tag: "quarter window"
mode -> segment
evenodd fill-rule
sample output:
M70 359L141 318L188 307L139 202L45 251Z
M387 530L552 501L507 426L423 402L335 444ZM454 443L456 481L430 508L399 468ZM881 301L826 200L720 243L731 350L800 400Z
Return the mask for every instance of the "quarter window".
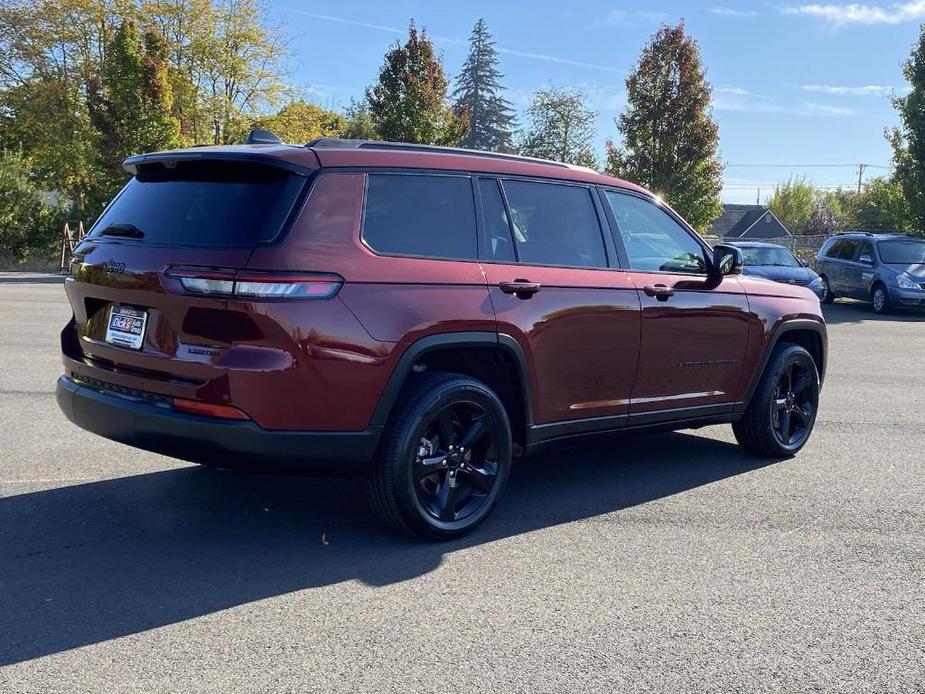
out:
M582 186L565 185L507 180L502 183L510 211L513 232L519 261L527 264L577 267L607 267L607 258L600 226L590 190Z
M662 209L647 200L631 195L608 191L606 195L617 223L629 261L631 269L646 271L705 274L707 268L703 247L692 237L690 233Z
M477 259L477 236L474 205L470 178L461 176L450 176L405 174L369 174L362 237L374 251L387 254L470 260Z
M848 260L853 260L855 256L858 246L858 241L854 240L846 239L839 249L837 259Z

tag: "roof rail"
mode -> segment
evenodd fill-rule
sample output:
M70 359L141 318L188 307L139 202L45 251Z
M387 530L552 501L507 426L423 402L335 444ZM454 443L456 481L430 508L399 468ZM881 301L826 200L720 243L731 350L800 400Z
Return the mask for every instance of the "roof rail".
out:
M586 167L537 158L505 153L432 145L370 140L349 139L328 137L319 137L308 142L304 147L313 148L378 149L383 150L424 152L454 154L513 161L518 161L543 164L564 168L594 171Z
M844 231L838 231L833 235L838 236L852 234L864 235L872 238L875 234L871 232L867 231L851 230ZM888 233L887 231L883 233Z

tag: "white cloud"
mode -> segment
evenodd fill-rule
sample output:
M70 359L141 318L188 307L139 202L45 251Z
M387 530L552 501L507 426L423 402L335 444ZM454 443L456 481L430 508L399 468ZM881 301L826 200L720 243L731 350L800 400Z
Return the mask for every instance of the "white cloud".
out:
M714 88L714 93L724 94L736 97L745 97L759 99L766 99L767 97L750 91L744 88L732 85L721 85Z
M657 23L666 20L668 16L667 12L647 10L630 10L614 9L609 11L605 18L596 24L599 26L616 26L634 24L639 22L648 23Z
M806 110L809 114L813 114L835 116L850 116L859 113L856 109L814 103L812 102L806 102L804 106Z
M499 53L531 59L622 74L626 74L626 70L610 66L584 62L562 57L540 53L524 51L495 46L495 50ZM316 13L295 9L288 9L284 11L320 20L374 30L397 35L406 35L407 30L340 17ZM455 37L446 37L431 35L434 42L466 45L469 41Z
M786 14L816 17L835 25L856 24L894 24L925 19L925 0L913 0L908 2L894 3L887 5L870 5L854 3L848 4L812 4L787 7L783 10Z
M744 10L721 6L714 6L709 11L711 14L728 17L739 18L743 18L754 17L759 13L755 10Z
M884 96L888 95L893 91L892 87L880 85L846 86L824 85L803 85L799 88L804 91L809 92L841 96Z

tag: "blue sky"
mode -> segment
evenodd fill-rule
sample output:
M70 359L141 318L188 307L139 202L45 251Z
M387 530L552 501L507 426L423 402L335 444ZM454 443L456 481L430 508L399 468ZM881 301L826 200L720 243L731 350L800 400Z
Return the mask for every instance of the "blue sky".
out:
M410 17L428 30L441 53L448 74L455 77L466 54L468 33L479 16L485 18L496 40L509 99L522 111L534 90L550 85L583 88L598 114L598 147L602 154L604 139L617 136L613 120L625 107L625 79L646 40L662 24L684 19L688 30L699 42L708 79L714 87L714 115L719 124L721 156L727 164L723 197L725 202L752 202L769 194L775 182L803 173L820 186L856 185L858 163L869 164L864 178L886 172L891 156L882 131L897 121L888 97L906 87L900 70L925 18L925 0L893 3L843 4L814 0L684 2L661 0L638 2L471 0L464 2L393 0L388 2L271 0L271 12L290 35L294 52L292 78L314 102L340 109L375 79L388 46L405 32Z

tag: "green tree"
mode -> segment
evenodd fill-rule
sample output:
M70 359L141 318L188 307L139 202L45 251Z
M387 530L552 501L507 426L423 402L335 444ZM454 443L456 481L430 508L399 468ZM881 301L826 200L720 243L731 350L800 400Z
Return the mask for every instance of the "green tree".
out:
M913 230L907 225L910 218L907 199L904 194L902 184L893 178L878 177L868 181L855 201L851 226L859 229L873 231L902 231L908 233Z
M106 53L102 69L102 96L97 107L95 123L101 135L100 167L108 174L110 183L101 195L108 199L127 178L121 163L128 155L171 148L180 146L179 122L172 112L172 94L168 71L168 46L161 34L149 30L143 37L137 25L133 20L124 20L115 33Z
M468 56L457 79L457 85L453 93L456 114L467 114L469 119L469 131L459 144L464 147L490 151L513 151L513 133L516 127L512 104L503 97L502 76L497 67L499 60L485 20L480 18L472 31Z
M814 186L807 181L805 177L793 177L775 187L775 191L766 202L767 205L778 219L794 234L805 234L808 230L817 196L817 192Z
M63 210L47 201L45 195L33 180L30 162L17 150L0 151L0 258L14 262L20 262L32 259L52 260L56 251L56 244L63 219Z
M425 30L417 31L413 21L409 24L408 39L404 46L397 43L385 54L385 63L380 69L377 83L365 91L369 111L377 132L381 139L402 142L456 146L468 130L468 120L465 114L457 115L447 103L447 80L441 63Z
M536 92L526 113L531 125L524 134L519 146L520 153L527 156L564 162L596 169L598 164L593 150L594 122L597 114L585 106L585 95L579 90L562 90L552 87Z
M296 101L285 106L275 115L258 119L254 122L254 126L265 128L273 132L286 142L299 144L303 144L317 137L341 137L347 128L347 118L341 114L304 101Z
M345 116L347 119L347 124L343 133L343 137L351 139L370 140L376 140L380 138L366 101L361 101L351 100L350 104L345 111Z
M892 147L896 180L902 188L906 201L906 213L908 217L905 226L909 232L925 235L925 116L925 32L925 24L920 29L919 37L910 57L903 66L903 73L911 89L905 96L894 96L893 102L900 119L900 126L888 131L887 136Z
M687 35L682 21L676 26L662 26L643 49L639 62L626 80L627 108L615 122L623 140L620 147L607 143L607 173L636 182L660 194L698 230L703 231L723 212L719 196L722 186L722 166L718 156L718 126L710 114L711 88L705 78L698 46L695 40Z

